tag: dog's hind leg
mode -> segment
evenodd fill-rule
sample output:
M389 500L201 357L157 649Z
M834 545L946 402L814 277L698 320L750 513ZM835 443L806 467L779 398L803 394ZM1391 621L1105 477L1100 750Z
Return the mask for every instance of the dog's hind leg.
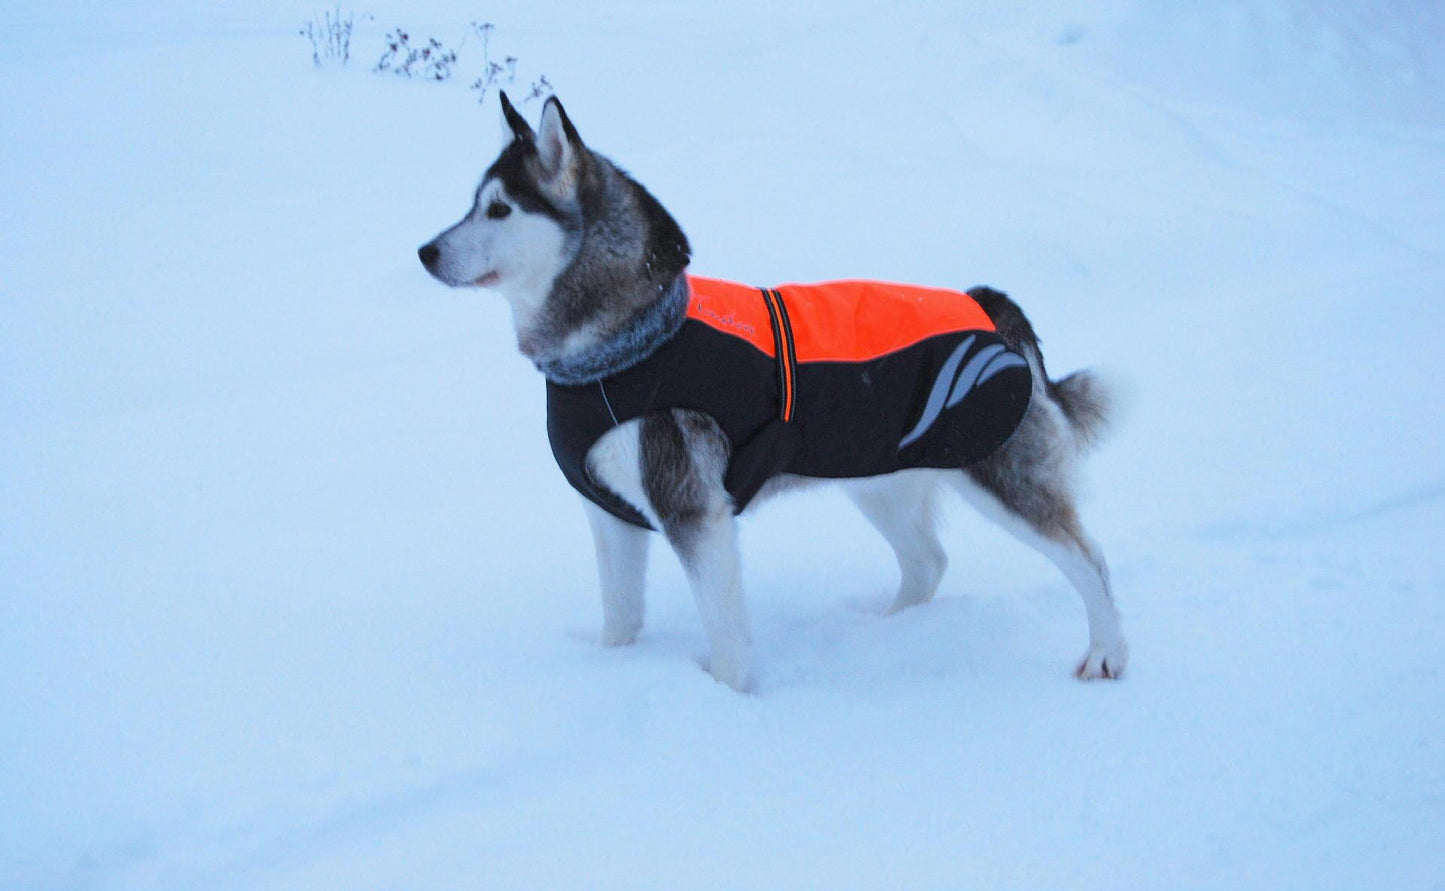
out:
M643 625L645 577L649 531L621 520L584 498L596 550L603 614L602 644L606 646L632 645Z
M923 471L849 481L847 492L865 516L893 548L901 573L901 583L895 599L887 611L891 614L932 599L947 566L947 557L937 537L935 526L935 497L937 478L933 473Z
M689 580L711 648L710 671L717 680L743 692L751 681L751 638L742 587L736 525L731 501L723 482L729 458L728 440L710 417L693 411L675 410L642 418L640 434L642 485L653 514L680 559Z
M1082 598L1089 626L1089 648L1075 671L1080 679L1117 678L1127 665L1128 651L1112 595L1107 567L1101 551L1088 535L1079 520L1071 488L1071 468L1075 447L1060 409L1038 391L1015 435L994 454L968 467L956 479L965 498L1021 540L1053 560Z

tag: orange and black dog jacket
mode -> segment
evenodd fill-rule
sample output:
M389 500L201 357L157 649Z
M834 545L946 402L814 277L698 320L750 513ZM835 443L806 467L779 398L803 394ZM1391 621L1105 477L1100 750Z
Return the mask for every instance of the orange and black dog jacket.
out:
M783 473L820 478L852 478L885 474L908 468L960 468L991 454L1013 434L1028 407L1032 378L1025 358L1009 349L982 308L968 293L862 280L762 289L724 281L688 276L690 292L686 318L678 332L638 364L595 382L571 386L548 381L548 431L553 453L570 484L597 505L634 525L651 526L643 515L589 474L585 457L595 441L616 425L656 412L686 408L710 415L726 436L732 449L724 483L739 513L771 477Z

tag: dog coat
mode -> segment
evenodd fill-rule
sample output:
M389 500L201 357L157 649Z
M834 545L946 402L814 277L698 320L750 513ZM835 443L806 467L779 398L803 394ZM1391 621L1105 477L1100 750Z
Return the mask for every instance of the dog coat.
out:
M1026 412L1031 392L1031 375L1025 358L1008 349L988 316L967 293L862 280L761 288L689 275L686 316L676 334L632 367L591 382L569 385L547 380L547 423L552 452L569 483L592 502L627 522L651 528L645 516L590 475L585 459L594 442L614 426L656 412L686 408L710 415L729 441L730 455L724 483L739 513L771 477L783 473L822 478L867 477L910 468L959 468L990 455L1010 437Z

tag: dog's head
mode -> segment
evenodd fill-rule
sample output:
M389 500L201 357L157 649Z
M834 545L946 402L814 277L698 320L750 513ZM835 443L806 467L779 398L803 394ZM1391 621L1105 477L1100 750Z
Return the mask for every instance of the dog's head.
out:
M485 174L467 216L418 250L422 263L435 278L454 287L477 286L496 290L512 304L521 350L536 361L554 359L616 333L639 310L660 297L686 266L691 252L680 227L647 191L604 157L585 146L557 98L548 98L535 133L503 93L500 98L506 145Z
M454 287L479 286L493 288L509 298L522 323L539 311L553 282L576 252L575 239L582 227L579 191L592 158L556 97L546 101L539 130L535 132L502 93L501 102L508 141L475 192L473 206L463 218L417 251L425 268L440 281Z

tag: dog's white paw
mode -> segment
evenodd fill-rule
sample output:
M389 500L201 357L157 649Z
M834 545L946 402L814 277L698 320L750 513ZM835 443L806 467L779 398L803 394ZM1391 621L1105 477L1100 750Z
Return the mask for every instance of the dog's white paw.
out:
M723 656L714 653L707 668L708 672L719 682L728 686L739 693L746 693L750 691L752 678L749 655L740 653Z
M905 599L901 596L894 599L883 611L884 616L894 616L906 610L932 602L934 596L930 593L929 595Z
M601 645L605 647L616 647L629 646L635 643L641 628L640 623L635 625L604 626L600 639Z
M1122 639L1109 646L1092 645L1074 672L1080 680L1115 679L1121 676L1127 666L1128 660L1128 646Z

